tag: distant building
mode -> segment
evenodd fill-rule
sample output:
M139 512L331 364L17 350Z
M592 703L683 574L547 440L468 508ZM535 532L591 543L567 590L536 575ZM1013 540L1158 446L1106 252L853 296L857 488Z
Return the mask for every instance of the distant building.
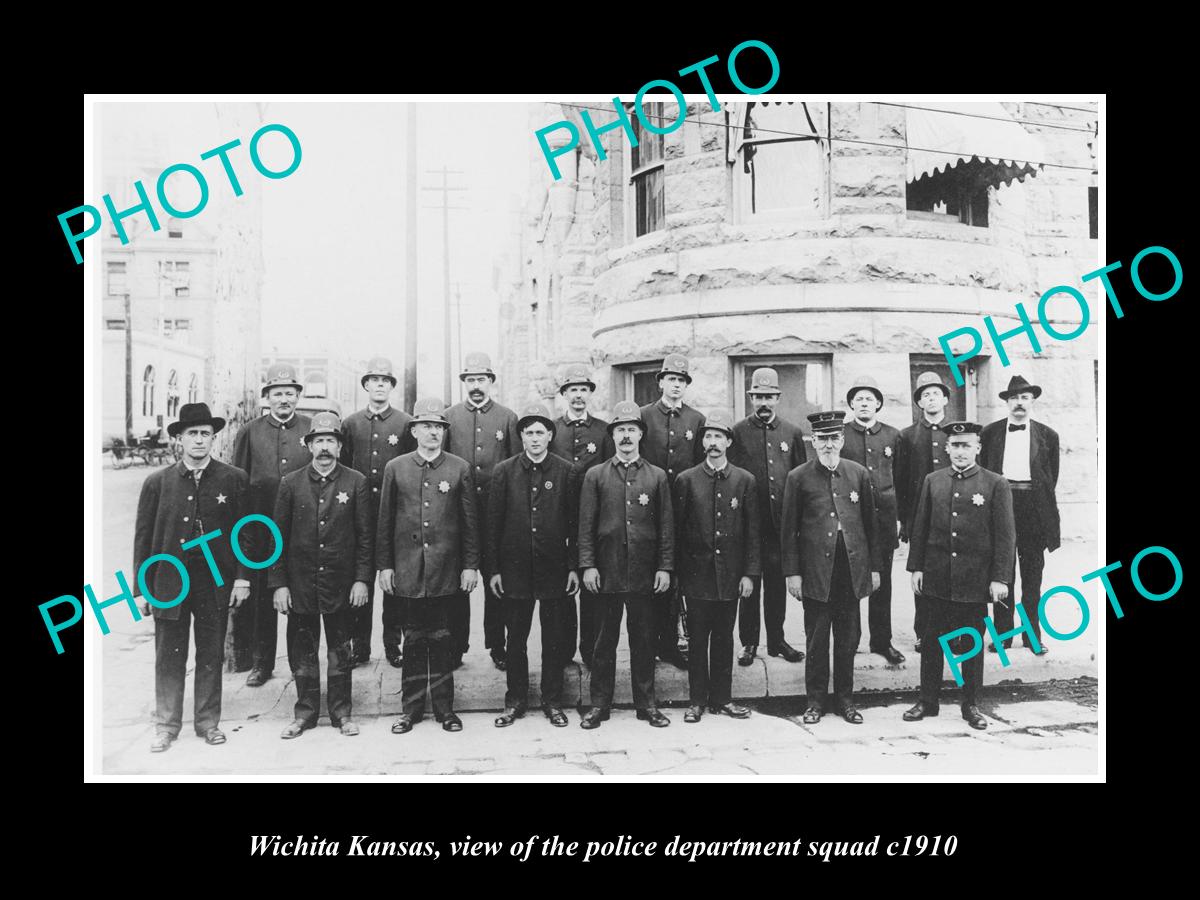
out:
M267 369L275 363L288 363L296 368L298 381L304 386L300 404L301 410L330 408L327 404L319 403L306 405L306 401L323 400L332 400L336 406L331 407L343 417L366 406L367 398L360 382L362 375L366 370L366 360L348 360L327 355L275 355L262 357L258 383L265 384ZM394 406L399 406L403 401L393 393L392 400ZM260 402L260 408L266 407Z

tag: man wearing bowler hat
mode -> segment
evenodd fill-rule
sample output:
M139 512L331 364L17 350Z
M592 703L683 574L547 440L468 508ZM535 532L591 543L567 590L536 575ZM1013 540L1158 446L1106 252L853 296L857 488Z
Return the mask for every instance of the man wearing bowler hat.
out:
M588 407L596 386L586 365L574 364L567 368L558 391L565 401L566 412L556 420L550 448L552 453L557 454L573 464L577 487L581 487L584 475L588 469L613 457L615 449L607 428L608 422L591 414ZM581 659L590 667L596 636L596 597L584 587L579 593L578 620L575 614L574 600L569 601L564 621L566 650L573 655L577 631Z
M479 352L468 353L460 378L467 390L467 399L445 411L449 426L444 451L462 457L469 465L474 485L480 532L477 540L481 547L492 472L498 463L521 452L521 439L517 429L517 415L510 409L497 403L490 397L496 378L489 355ZM506 667L506 646L503 605L485 582L484 587L484 626L485 644L496 667L503 671ZM456 667L469 648L470 594L462 593L454 602L450 626L453 637Z
M926 475L949 464L945 441L945 409L950 397L949 389L935 372L924 372L919 376L913 394L914 400L922 411L920 420L902 430L896 449L894 476L900 531L899 540L908 541L917 500ZM914 631L916 635L915 648L919 654L922 650L922 635L925 630L925 599L918 595L914 600Z
M748 394L752 413L734 425L732 445L728 453L730 462L754 475L758 492L762 609L766 631L768 655L794 663L804 660L804 653L792 647L784 638L787 594L780 564L780 528L784 486L789 472L807 460L806 442L800 427L776 414L781 395L778 374L772 367L754 369ZM742 651L738 659L739 666L750 666L755 658L760 640L759 587L757 583L752 594L740 601L738 627Z
M468 462L441 449L448 426L442 400L429 397L416 403L411 427L418 449L392 460L385 467L375 545L376 563L383 591L400 598L404 616L404 656L402 666L402 713L392 727L393 734L405 734L423 717L427 688L435 717L446 731L461 732L463 723L453 711L454 692L450 614L456 596L470 593L477 583L480 560L474 479Z
M843 718L851 724L861 724L864 719L853 703L853 663L860 635L859 601L879 588L882 557L872 479L866 468L839 455L844 442L844 412L830 411L809 414L816 458L790 472L785 486L781 545L782 565L789 593L803 603L807 644L805 682L808 698L802 721L806 724L818 723L823 714L829 681L830 631L833 635L833 676L836 705Z
M868 605L869 645L871 652L882 656L893 666L903 662L905 658L892 644L891 611L891 574L894 552L897 545L897 507L893 468L900 436L899 430L879 421L876 417L884 402L882 392L873 378L863 375L856 378L847 392L846 401L852 415L845 429L845 442L841 456L866 467L871 476L874 488L878 518L877 535L881 548L880 588L872 593Z
M683 394L692 381L688 359L680 354L670 354L663 361L657 380L661 393L660 399L639 409L645 431L639 450L643 459L666 472L669 487L683 471L703 461L704 453L701 444L701 433L705 420L704 415L683 402ZM658 657L680 668L687 668L687 646L686 619L681 617L677 586L674 582L664 596L654 598L656 613L656 649Z
M280 481L285 475L306 468L312 458L302 439L310 427L310 419L295 412L302 389L293 366L281 362L270 366L261 390L269 405L269 413L243 425L236 437L233 453L233 464L247 472L250 479L250 492L247 511L268 516L273 514ZM241 653L249 649L252 654L252 667L246 681L248 687L262 686L272 675L276 657L278 618L267 583L267 572L254 572L248 609L236 618L235 649L239 665ZM255 558L266 558L266 552Z
M1005 476L1011 490L1016 531L1016 556L1020 567L1021 601L1039 645L1034 652L1043 656L1049 651L1041 641L1040 620L1038 616L1045 550L1054 551L1060 546L1060 520L1056 497L1056 487L1059 473L1060 447L1058 433L1032 417L1035 404L1042 392L1041 386L1028 383L1024 377L1015 374L999 397L1008 404L1008 417L983 427L979 466ZM1013 626L1013 610L1011 603L998 603L993 617L998 632L1009 632ZM1026 635L1022 635L1022 644L1032 649L1032 644ZM1004 642L1006 648L1012 645L1009 639Z
M412 416L390 405L389 398L397 383L391 360L377 356L370 361L361 382L368 395L368 406L347 416L343 425L343 439L340 462L366 476L369 489L372 524L377 516L383 469L391 459L414 450L416 445L409 428ZM351 608L349 615L353 666L369 661L373 618L375 577L368 578L368 600L364 605ZM383 646L386 658L393 667L401 665L402 616L397 598L384 593L382 599Z
M168 424L168 436L179 439L183 458L177 463L154 471L143 482L138 502L134 541L134 571L140 573L144 562L157 556L174 557L177 562L157 559L138 586L143 598L142 612L155 618L155 734L151 752L167 751L181 730L189 639L193 623L196 650L194 729L210 745L222 744L227 739L219 727L222 693L222 667L229 608L238 608L249 595L251 570L235 556L230 540L233 528L248 510L249 479L244 471L211 457L214 435L225 426L224 418L212 416L206 403L183 404L178 421ZM246 552L250 543L247 532L264 526L253 523L238 534L244 557L263 560ZM185 592L182 570L186 570L188 582Z
M315 726L320 714L320 669L318 650L323 623L327 648L327 703L331 724L346 736L360 733L351 718L351 610L365 607L374 573L373 544L375 524L367 477L339 462L342 424L336 412L317 412L304 439L314 459L309 466L282 478L273 517L282 534L282 553L270 571L268 583L276 610L287 618L287 649L297 693L293 720L280 735L288 740Z
M737 718L748 718L750 710L732 702L733 633L738 601L750 596L761 573L758 502L758 491L755 476L729 462L726 454L733 436L732 416L722 409L709 414L701 433L706 461L685 471L675 480L673 502L676 524L676 569L680 591L686 601L690 640L689 669L690 708L683 719L688 723L699 722L704 710Z
M499 463L493 471L489 498L483 573L504 606L507 635L507 690L504 710L494 723L504 728L525 714L528 706L528 666L527 645L535 604L538 609L541 631L541 697L544 714L556 728L569 724L563 709L563 672L572 650L565 642L564 616L579 588L577 569L577 511L578 495L572 463L548 451L555 426L546 405L536 402L523 408L518 423L524 446L522 454Z
M989 602L1000 604L1008 596L1015 544L1012 493L1005 478L976 464L980 448L980 426L971 422L952 422L945 425L951 465L930 473L923 483L912 525L908 564L914 593L926 599L926 630L922 637L926 648L921 660L920 700L902 716L907 722L938 715L944 658L940 637L965 626L982 632ZM962 716L973 729L986 729L987 722L975 703L982 683L983 654L978 652L963 661ZM959 636L948 643L957 655L964 655L971 650L969 636Z
M667 727L671 720L658 710L655 694L654 600L669 590L674 562L674 522L667 473L639 455L639 445L646 430L638 406L630 400L616 403L609 427L617 454L607 462L587 470L581 492L579 519L579 564L585 586L599 597L600 620L591 673L591 709L582 717L581 728L593 729L609 718L615 685L616 654L622 615L628 609L627 636L629 641L632 688L638 719L648 721L652 727Z

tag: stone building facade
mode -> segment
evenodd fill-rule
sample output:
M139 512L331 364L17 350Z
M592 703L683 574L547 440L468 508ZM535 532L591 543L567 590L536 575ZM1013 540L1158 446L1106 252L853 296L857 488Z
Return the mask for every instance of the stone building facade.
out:
M880 419L902 428L914 420L911 387L922 370L950 375L937 338L963 325L983 329L982 316L992 314L1000 332L1019 326L1014 307L1021 300L1036 319L1037 300L1050 286L1072 285L1100 264L1096 235L1095 112L1090 104L924 104L757 102L740 99L713 113L707 103L689 105L683 127L657 138L636 123L638 147L618 128L603 135L604 159L598 158L578 117L585 105L598 126L615 118L602 104L543 104L530 111L531 131L557 120L570 119L584 136L576 150L556 158L564 177L554 181L540 153L531 160L531 188L523 214L520 251L501 316L500 397L511 406L536 398L557 401L556 380L567 364L583 361L594 367L599 411L626 397L644 402L654 391L653 374L667 352L686 353L696 377L686 400L703 411L725 406L744 416L748 375L759 364L777 365L785 387L784 414L799 421L814 408L844 408L846 387L860 374L875 376L886 396ZM1005 342L1011 365L1003 367L990 344L968 366L948 412L988 423L1006 412L997 394L1016 372L1045 388L1036 415L1062 435L1060 492L1064 539L1095 539L1097 527L1097 337L1094 316L1084 334L1068 343L1042 338L1042 352L1035 355L1024 336ZM1072 303L1055 301L1048 314L1060 332L1072 331L1081 313ZM668 126L679 110L670 100L662 116Z

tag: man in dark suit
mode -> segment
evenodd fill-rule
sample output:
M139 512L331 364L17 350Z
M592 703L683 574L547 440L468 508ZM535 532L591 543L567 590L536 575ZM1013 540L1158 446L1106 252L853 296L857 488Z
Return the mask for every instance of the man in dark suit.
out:
M572 463L548 451L555 426L546 407L538 402L525 407L518 421L524 447L522 453L495 466L489 498L483 573L504 605L507 634L507 688L505 708L494 724L504 728L526 713L529 683L527 645L535 604L538 608L541 631L541 695L543 712L556 728L569 724L562 710L563 673L573 645L564 645L566 612L580 586L577 571L577 511L578 495Z
M751 711L732 702L733 632L738 600L749 597L761 572L757 484L751 473L728 462L727 451L733 436L732 416L721 409L709 414L701 435L706 461L685 471L675 480L673 505L676 519L677 571L681 594L685 597L691 642L689 658L689 709L683 720L688 723L699 722L706 706L711 712L746 719Z
M1060 447L1058 433L1032 417L1034 406L1042 391L1041 386L1030 384L1020 375L1015 375L999 396L1008 403L1009 413L1007 419L994 422L983 428L979 465L1006 478L1011 489L1016 530L1016 555L1020 565L1021 602L1040 645L1034 652L1044 656L1048 651L1041 639L1040 621L1038 616L1045 550L1054 551L1060 546L1060 520L1056 497L1056 487L1059 473ZM1001 605L995 610L994 621L999 633L1010 631L1014 625L1012 605ZM1029 637L1022 635L1023 644L1032 649ZM1009 638L1004 643L1005 648L1012 646ZM1008 580L1015 581L1015 570ZM988 648L995 653L994 644Z
M596 386L586 365L574 364L567 368L558 391L566 403L566 413L556 420L550 450L573 464L577 489L582 487L583 477L588 469L611 458L615 452L607 421L590 414L588 406ZM579 651L584 664L590 668L597 630L596 596L585 588L579 591L579 609L577 618L573 599L569 601L564 619L566 650L573 656L577 632Z
M255 542L238 535L243 557L236 557L232 545L234 527L247 511L249 480L245 472L211 457L213 436L225 426L225 419L212 416L206 403L183 404L178 421L168 424L168 435L179 440L183 455L179 463L154 471L143 482L138 504L134 542L134 572L138 572L143 614L155 616L155 736L151 752L167 751L181 730L190 627L193 622L196 651L194 731L212 746L227 740L220 727L223 653L229 609L239 607L249 596L251 569L244 563L246 546ZM145 572L141 566L156 557ZM184 591L183 570L189 583Z
M816 724L822 717L828 690L831 629L833 634L834 688L836 705L843 718L851 724L861 724L864 718L853 703L853 662L860 636L859 601L879 588L882 551L876 532L878 521L871 478L867 468L839 456L844 442L844 412L830 411L808 415L817 458L791 471L785 484L781 539L782 566L789 594L803 602L807 643L805 678L808 705L802 717L805 724Z
M792 647L784 638L787 594L780 564L780 528L784 486L789 472L807 460L806 442L800 427L776 415L781 393L777 371L767 366L754 370L748 393L753 412L734 426L732 444L728 452L730 462L750 472L756 480L758 498L761 574L761 603L766 633L768 655L794 663L804 660L804 653ZM737 663L748 667L755 659L761 634L759 588L757 583L751 595L741 600L738 613L738 629L742 650Z
M344 421L340 462L368 477L372 523L377 519L379 496L384 468L393 458L415 450L416 445L409 428L412 416L390 405L389 397L397 382L391 361L383 356L371 359L361 382L368 395L368 408L352 412ZM351 608L349 613L352 647L352 666L369 661L373 619L375 578L369 580L368 600L364 605ZM386 659L394 667L400 667L403 620L398 599L384 592L382 599L383 645Z
M913 521L908 563L914 594L926 598L927 612L921 668L920 700L902 716L906 722L938 715L944 657L939 637L966 626L982 632L988 602L1002 603L1010 592L1005 581L1011 574L1015 539L1011 492L1005 479L977 465L980 425L968 422L945 424L951 466L930 473L923 483ZM976 705L977 693L982 684L983 653L977 652L963 661L962 716L973 729L986 729L987 721ZM956 656L965 656L971 651L967 635L948 642Z
M327 647L327 703L331 724L346 736L360 733L351 716L351 610L366 606L369 585L374 579L373 543L375 524L367 476L338 462L342 424L336 413L323 411L314 416L305 441L314 459L306 469L286 475L281 482L273 518L282 533L282 553L270 571L268 583L276 610L287 618L287 649L297 693L293 720L280 736L291 740L316 725L320 714L320 667L318 649L323 622Z
M309 465L312 458L302 440L311 424L309 418L295 411L302 388L292 365L278 363L269 367L266 380L261 390L269 405L269 413L243 425L236 437L233 452L233 464L247 472L251 481L247 511L270 517L273 513L280 481L286 474L303 469ZM267 572L254 572L251 588L251 598L244 611L235 617L235 660L240 670L241 656L248 651L252 653L252 667L245 684L251 687L261 686L272 676L277 650L278 617L267 583Z

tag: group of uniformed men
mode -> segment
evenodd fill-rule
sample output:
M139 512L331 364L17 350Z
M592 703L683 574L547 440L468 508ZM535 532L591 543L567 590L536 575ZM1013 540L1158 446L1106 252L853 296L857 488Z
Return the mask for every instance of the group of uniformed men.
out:
M295 718L280 736L293 739L317 723L320 709L319 637L325 627L329 720L346 735L358 734L351 707L351 669L369 660L375 584L380 586L385 657L402 671L402 712L391 731L404 734L425 715L425 695L445 731L463 729L453 707L453 672L468 649L471 593L483 572L485 645L496 667L507 672L505 708L494 724L504 728L528 712L528 640L535 606L541 623L541 708L553 726L566 727L561 682L576 643L590 672L590 703L580 725L596 729L611 713L620 625L625 613L637 718L666 727L654 690L655 656L689 671L690 704L683 721L698 722L706 711L745 719L751 712L732 701L733 632L739 622L740 666L754 662L760 640L760 592L769 655L805 664L808 725L826 712L832 634L834 702L846 722L863 722L853 700L853 660L860 638L860 599L868 597L869 649L896 665L905 658L891 643L891 567L897 539L909 542L918 653L922 651L920 700L903 718L936 716L944 663L937 637L966 623L979 628L991 601L1001 630L1011 629L1012 612L1005 602L1020 558L1023 606L1036 634L1043 551L1058 547L1058 435L1030 415L1041 389L1017 375L1000 395L1009 405L1009 417L988 426L944 420L950 391L934 372L921 375L913 395L923 417L902 432L877 420L884 394L870 377L857 378L845 397L852 416L826 410L808 415L815 458L809 461L801 428L776 414L782 392L775 369L759 367L750 378L751 414L737 423L722 409L706 417L682 401L691 377L684 355L668 355L657 375L662 398L646 406L618 401L608 423L588 410L595 385L586 366L570 366L560 387L567 411L556 419L540 402L514 412L490 399L496 377L487 354L471 353L460 376L468 398L448 409L440 398L421 399L410 415L389 405L397 381L389 360L376 357L362 378L369 405L342 420L330 411L309 418L296 412L301 386L291 365L273 365L262 388L270 412L239 430L230 466L211 457L213 436L226 424L202 403L185 405L169 430L183 448L182 462L147 477L138 505L134 570L156 554L178 554L191 580L185 601L165 609L156 604L156 737L151 750L167 750L180 731L190 621L194 621L196 652L195 729L211 745L226 741L219 727L226 608L250 604L241 619L252 627L253 664L245 684L259 687L273 675L278 617L285 616L288 660L296 685ZM247 512L271 517L283 538L278 558L265 572L249 569L228 545L196 540L218 528L225 536ZM964 664L963 717L976 729L987 725L976 704L984 659L979 654ZM806 653L789 646L783 635L787 593L803 603ZM158 599L179 595L179 570L160 564L147 588ZM243 528L244 558L270 558L270 532Z

